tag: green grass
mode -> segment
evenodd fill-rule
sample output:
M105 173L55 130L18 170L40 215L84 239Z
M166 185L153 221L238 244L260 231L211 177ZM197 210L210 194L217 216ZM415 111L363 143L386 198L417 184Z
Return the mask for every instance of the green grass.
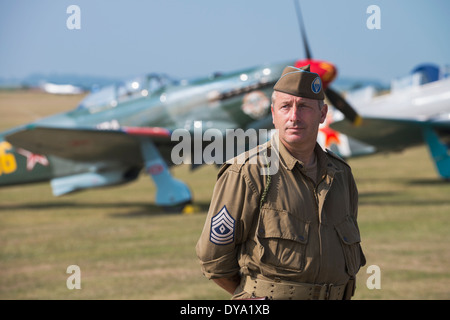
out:
M366 299L450 299L450 252L448 248L450 237L450 183L439 180L425 147L418 147L399 154L381 155L351 160L351 162L360 192L359 222L363 240L363 246L367 260L367 265L360 272L358 279L359 289L355 298ZM364 272L368 266L374 264L381 268L382 290L368 290L365 284L368 275Z
M215 167L203 167L192 173L185 166L174 169L175 176L189 183L200 211L191 215L167 214L153 204L154 188L151 181L144 175L135 183L120 187L88 191L60 198L53 198L47 184L6 188L0 189L0 299L227 299L228 295L202 276L195 254L195 245L203 226L216 172ZM420 159L425 160L428 156L425 148L417 148L390 157L379 156L350 160L360 191L359 219L367 265L359 271L356 299L450 299L449 240L450 185L438 180L431 165L424 161L419 174L402 176L405 163ZM66 268L74 263L81 268L82 290L68 290ZM369 290L365 284L369 276L366 272L368 265L378 265L381 269L381 290ZM384 160L390 173L370 167Z
M204 224L217 170L214 166L205 166L191 173L184 165L173 170L175 176L188 183L193 192L197 213L189 215L168 214L154 205L155 188L149 178L143 175L135 182L124 186L87 191L59 198L53 197L48 183L4 188L0 188L0 299L228 299L229 295L202 276L194 248ZM358 274L356 299L450 299L450 196L450 183L439 180L425 147L418 147L399 154L378 155L350 160L360 193L359 222L367 264ZM70 290L66 288L67 266L76 264L81 268L81 290ZM381 289L368 290L366 283L369 276L366 268L371 265L378 265L381 270ZM4 98L0 94L0 106L2 112L8 111L2 102L13 100ZM39 99L53 100L53 96L38 96ZM21 98L20 93L10 93L17 99Z
M195 246L205 219L207 203L214 182L215 168L206 167L198 172L209 179L209 191L204 199L197 197L201 212L192 215L170 214L153 205L154 189L151 181L143 175L136 183L121 187L90 191L54 199L47 184L6 188L0 190L0 299L201 299L227 297L220 289L211 290L211 283L202 276L195 254ZM66 286L66 268L74 264L81 268L82 290L68 290ZM184 168L178 168L179 175L187 174L188 180L197 177Z

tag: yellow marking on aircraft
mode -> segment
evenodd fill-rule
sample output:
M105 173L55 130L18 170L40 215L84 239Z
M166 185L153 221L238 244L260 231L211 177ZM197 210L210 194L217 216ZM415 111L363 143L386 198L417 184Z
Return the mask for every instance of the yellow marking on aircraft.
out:
M13 154L9 153L6 152L11 149L12 149L12 145L9 143L5 141L1 142L0 143L0 175L5 174L9 174L15 172L17 168L17 165L16 160Z

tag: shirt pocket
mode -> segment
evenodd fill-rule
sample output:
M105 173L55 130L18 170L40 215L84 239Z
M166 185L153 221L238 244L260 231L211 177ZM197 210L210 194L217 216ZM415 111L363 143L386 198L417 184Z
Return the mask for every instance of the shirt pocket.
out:
M355 276L359 270L361 266L365 265L365 258L362 252L360 244L361 240L359 231L357 227L350 217L347 217L345 221L335 226L337 232L340 239L341 244L345 260L347 273L351 276Z
M264 264L288 271L297 272L303 272L305 265L305 256L306 246L308 242L309 228L310 223L302 220L296 217L284 210L279 210L267 208L263 208L259 219L257 233L257 242L259 246L260 256L260 261Z

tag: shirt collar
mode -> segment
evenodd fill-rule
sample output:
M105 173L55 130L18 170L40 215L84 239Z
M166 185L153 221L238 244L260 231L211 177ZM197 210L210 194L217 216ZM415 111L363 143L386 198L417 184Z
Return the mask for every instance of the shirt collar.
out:
M272 139L278 139L276 142L272 141L271 144L274 145L278 145L278 149L280 157L280 162L287 170L292 170L298 162L300 169L304 169L305 165L304 163L293 156L286 148L279 138L277 133L272 136ZM320 145L316 143L314 151L317 157L317 166L318 170L321 168L326 168L335 167L331 163L325 152Z

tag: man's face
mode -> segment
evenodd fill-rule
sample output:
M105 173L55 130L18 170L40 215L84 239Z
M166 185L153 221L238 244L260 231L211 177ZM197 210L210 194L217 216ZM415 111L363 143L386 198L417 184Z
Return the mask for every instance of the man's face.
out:
M325 103L320 110L318 100L299 97L280 92L276 92L276 97L272 107L272 114L274 127L279 130L279 137L284 143L293 148L298 148L304 146L314 146L316 142L319 125L325 121L328 107Z

